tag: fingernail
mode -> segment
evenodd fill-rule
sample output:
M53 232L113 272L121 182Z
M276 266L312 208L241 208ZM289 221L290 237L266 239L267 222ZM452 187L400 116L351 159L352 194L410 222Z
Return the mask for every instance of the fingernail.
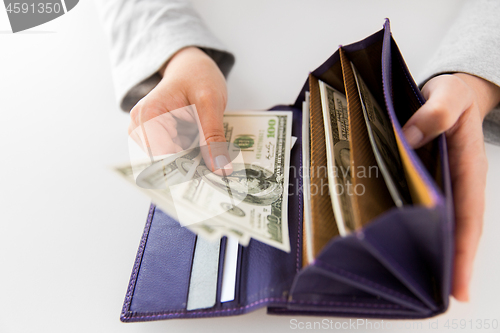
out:
M455 299L461 302L469 302L470 300L468 287L465 287L464 290L456 291L453 292L453 295Z
M424 136L422 132L415 126L413 125L403 130L404 136L405 134L406 139L411 147L417 147L419 143L423 141Z
M470 302L470 298L468 290L467 290L465 294L464 301L465 302Z
M231 167L229 162L226 156L224 155L220 155L216 157L214 163L215 161L215 169L230 169Z

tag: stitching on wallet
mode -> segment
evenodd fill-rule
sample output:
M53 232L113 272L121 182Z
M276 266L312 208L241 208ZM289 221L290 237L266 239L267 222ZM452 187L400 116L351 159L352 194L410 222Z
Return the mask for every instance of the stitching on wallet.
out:
M387 97L389 94L386 90L386 88L384 84L385 80L384 79L384 71L383 64L381 70L382 83L382 87L386 104L387 105L388 104L387 99ZM393 86L392 75L392 68L389 64L388 69L391 88ZM390 47L385 42L384 44L384 49L383 51L386 55L388 52L391 56L391 60L392 59L392 55L390 51L391 50L386 50ZM389 111L388 114L393 123L395 121ZM390 96L391 102L392 102L393 95L392 92L392 88L390 92Z
M421 105L422 105L426 102L422 100L421 99L415 90L412 84L410 79L407 74L407 70L405 70L405 66L402 59L402 57L399 53L398 57L398 61L403 70L403 72L407 80L407 81L415 96ZM418 163L414 164L415 168L419 171L420 174L424 174L424 170L420 167ZM427 185L428 186L432 188L432 184L430 184L428 179L424 178L424 181Z
M147 315L135 316L132 314L125 318L141 319L161 317L166 317L186 314L193 315L206 314L206 315L218 313L232 313L248 309L265 302L282 302L286 304L287 300L282 298L265 298L247 305L234 308L225 309L221 310L203 311L189 312L185 311L169 312ZM402 307L398 305L384 304L375 304L365 303L347 302L325 301L295 301L293 300L288 303L303 304L326 305L334 305L356 307L358 306L370 308L383 308L402 309Z
M378 304L351 302L328 301L309 301L293 300L289 302L292 303L304 304L325 305L331 305L352 306L372 307L377 308L394 308L401 309L402 307L398 305L392 304Z
M419 96L416 92L412 84L411 85L411 81L408 76L405 70L403 70L403 72L415 96L421 105L425 104L423 103L425 102L421 100ZM402 61L401 56L398 56L398 60L401 67L404 69L405 66L404 65Z
M386 313L384 313L384 318L397 319L408 319L425 318L428 316L424 315L420 315L422 316L417 315L413 315L405 314L397 315ZM287 313L288 311L287 309L283 309L277 308L272 310L274 311L272 312L279 313L277 312ZM347 309L336 309L337 312L345 312L350 311ZM367 314L372 314L372 312L365 311L361 311L358 313ZM313 315L316 312L312 312ZM303 314L306 315L308 314ZM374 317L377 318L379 317Z
M122 312L123 313L129 312L131 304L133 291L134 291L138 273L141 264L144 251L147 240L149 233L153 217L153 214L155 210L155 205L151 204L148 215L146 226L141 240L136 258L129 283Z
M265 298L247 305L234 308L222 309L223 310L202 311L190 312L184 311L170 312L166 312L157 314L137 316L133 316L133 314L127 318L141 319L150 318L170 316L185 314L194 315L202 314L225 313L230 313L239 311L244 310L269 301L273 302L277 301L286 303L287 299L277 298Z
M395 296L397 296L403 299L408 301L414 305L421 306L420 302L417 301L405 295L393 290L378 284L359 276L339 268L330 265L320 261L321 260L316 260L316 264L320 266L325 266L323 267L328 268L335 273L336 272L357 281L362 282L372 287L377 288Z
M302 176L303 175L299 174L299 186L302 190L298 192L299 199L299 203L298 226L299 227L297 235L297 244L296 265L296 272L298 273L300 270L300 262L299 264L300 258L300 243L302 232L302 210L303 194L303 189L302 187L303 183ZM300 160L299 161L299 165L303 164L302 163L302 149L300 149L299 156ZM303 170L304 166L302 166Z

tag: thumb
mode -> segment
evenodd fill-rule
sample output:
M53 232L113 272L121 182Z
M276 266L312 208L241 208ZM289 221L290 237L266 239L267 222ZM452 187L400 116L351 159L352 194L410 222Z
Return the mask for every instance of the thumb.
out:
M224 109L218 107L211 103L202 103L198 105L197 111L198 117L198 125L200 133L200 145L203 158L207 167L218 175L222 176L231 174L233 170L226 140L225 135L225 130L223 124L223 115Z
M459 118L471 105L473 101L472 93L466 83L455 75L441 75L432 79L424 85L422 92L427 101L421 108L417 110L404 126L403 131L408 142L415 149L420 147L429 142L440 134L450 129L456 123Z

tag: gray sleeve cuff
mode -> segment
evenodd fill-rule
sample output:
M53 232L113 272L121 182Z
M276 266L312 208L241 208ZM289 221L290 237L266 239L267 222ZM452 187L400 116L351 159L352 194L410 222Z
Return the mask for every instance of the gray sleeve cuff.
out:
M500 0L469 0L464 5L460 14L444 38L440 46L429 62L424 71L419 77L420 87L436 75L460 72L471 74L477 76L500 86ZM486 141L500 145L500 110L498 106L488 114L483 124L483 128Z
M149 93L161 80L161 76L158 71L178 50L188 46L200 46L195 44L189 44L177 48L171 53L162 56L158 54L160 60L156 62L157 66L150 66L149 70L142 72L138 72L133 75L129 75L124 71L120 73L119 69L115 70L115 89L119 104L122 110L129 111L134 107L137 102ZM226 78L235 62L234 56L229 52L206 48L207 47L199 47L214 60ZM142 66L139 63L135 70L140 70ZM119 78L121 73L122 79Z
M459 72L469 73L487 80L500 86L500 0L475 0L465 2L460 14L444 38L440 46L427 65L419 80L421 86L431 78L441 74Z
M490 112L485 118L483 125L483 129L485 141L493 144L500 145L500 107L497 107Z
M211 32L191 6L187 0L104 0L98 3L104 27L109 37L111 59L115 84L115 91L120 107L127 112L161 80L158 71L178 50L190 46L197 46L206 52L218 65L226 77L234 63L234 57Z

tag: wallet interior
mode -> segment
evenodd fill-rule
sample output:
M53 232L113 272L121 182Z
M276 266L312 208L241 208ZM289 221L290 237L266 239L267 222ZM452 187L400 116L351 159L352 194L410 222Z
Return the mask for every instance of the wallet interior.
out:
M319 172L311 172L311 188L320 188L329 182L325 171L327 164L325 135L318 79L323 81L346 95L349 115L351 164L353 170L372 170L378 166L370 143L358 90L350 63L355 65L379 104L385 105L382 83L380 54L382 54L382 39L361 50L347 54L343 49L339 49L339 59L335 62L322 74L317 77L311 74L309 78L310 112L311 170L319 170ZM432 175L434 182L428 187L413 162L408 156L408 148L401 143L402 139L398 133L394 131L400 156L412 200L404 209L411 205L435 205L430 192L438 188L442 190L440 175L440 161L438 151L438 138L416 151L429 175ZM395 207L383 177L356 177L356 172L352 172L353 187L360 185L364 190L363 195L353 197L355 219L360 228L365 226L381 214ZM313 258L317 256L326 244L333 238L340 236L331 205L330 191L320 191L311 197ZM418 109L421 105L404 73L403 60L399 58L393 68L394 104L396 110L402 110L393 121L401 127ZM303 246L303 253L307 248Z
M339 302L362 301L366 306L352 311L369 312L371 302L377 303L382 299L402 307L396 311L415 311L423 316L447 307L449 289L449 276L451 233L442 231L451 228L451 214L449 210L451 197L445 144L442 135L416 151L412 150L404 138L401 128L425 101L411 77L397 46L389 31L384 30L358 43L342 47L318 69L310 74L308 83L303 90L310 92L310 123L311 169L326 166L326 147L324 143L324 127L318 85L319 79L346 95L349 116L351 163L353 169L360 166L367 170L377 164L369 139L358 91L350 64L352 62L379 104L390 107L386 110L391 121L403 169L412 201L400 207L396 207L382 177L352 177L353 185L362 184L366 191L363 195L353 197L354 212L361 231L347 237L340 237L331 208L331 201L328 192L315 196L311 194L313 261L309 263L304 254L307 249L303 244L303 268L296 278L292 290L293 299L304 301L321 300L323 306L316 306L316 311L345 311L346 303ZM311 172L311 185L328 182L325 174ZM302 306L289 304L289 311L312 311L310 304ZM398 258L398 253L411 253L412 260L402 254ZM304 100L299 97L295 105L297 107ZM429 228L423 233L419 228Z
M294 105L278 106L272 109L293 111L292 135L299 138L291 152L290 192L288 208L288 222L291 252L287 253L254 240L246 247L239 247L235 299L229 302L220 302L220 288L223 265L220 261L216 304L211 308L188 311L186 305L196 236L152 205L140 245L121 315L121 321L138 321L177 318L223 316L245 313L267 305L269 313L282 314L353 316L393 318L423 318L442 312L447 308L451 277L452 221L452 203L445 140L442 136L415 152L407 145L400 128L424 102L404 63L386 22L385 28L360 42L343 47L312 73ZM311 164L322 166L326 165L324 130L317 79L325 82L347 95L352 140L351 157L355 165L374 165L373 153L368 142L357 91L352 85L352 75L345 64L347 60L352 61L380 105L386 105L391 120L411 192L412 204L401 208L394 207L382 179L376 180L355 179L365 185L370 194L356 199L357 214L362 226L361 231L339 238L328 192L312 201L315 260L310 263L303 262L303 216L302 175L296 170L301 170L301 108L305 92L310 91ZM310 181L327 183L326 174ZM225 246L224 239L221 244L221 254Z

